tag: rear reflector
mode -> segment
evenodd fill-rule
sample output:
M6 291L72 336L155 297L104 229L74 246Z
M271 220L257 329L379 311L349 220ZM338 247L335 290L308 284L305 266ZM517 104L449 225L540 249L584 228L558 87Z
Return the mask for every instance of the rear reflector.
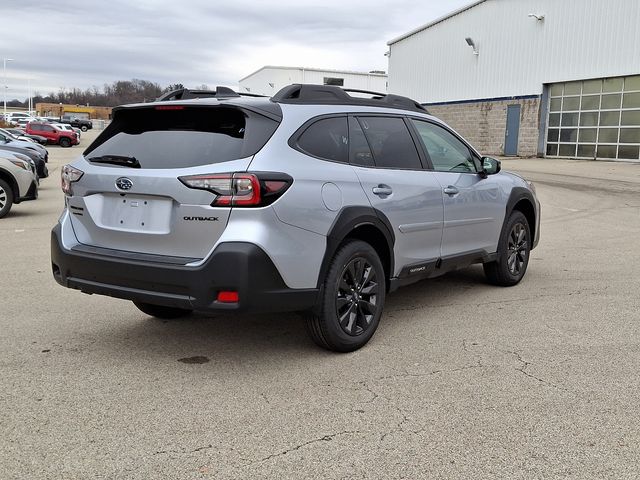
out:
M223 303L237 303L239 300L239 295L237 291L220 291L219 293L218 291L217 301Z

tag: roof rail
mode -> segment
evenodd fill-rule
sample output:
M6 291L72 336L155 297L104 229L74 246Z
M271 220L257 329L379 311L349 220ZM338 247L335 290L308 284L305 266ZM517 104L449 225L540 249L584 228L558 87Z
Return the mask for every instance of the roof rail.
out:
M262 95L247 93L238 93L230 88L221 86L217 86L215 90L194 90L185 88L173 90L162 95L154 101L163 101L182 100L200 98L231 98L243 96L254 97L265 97Z
M306 84L293 84L283 88L272 97L271 100L278 103L293 104L318 104L345 105L372 106L401 109L414 111L422 113L428 113L426 109L419 103L407 97L364 90L354 89L345 89L337 86ZM362 98L349 95L348 92L361 93L373 95L373 98Z

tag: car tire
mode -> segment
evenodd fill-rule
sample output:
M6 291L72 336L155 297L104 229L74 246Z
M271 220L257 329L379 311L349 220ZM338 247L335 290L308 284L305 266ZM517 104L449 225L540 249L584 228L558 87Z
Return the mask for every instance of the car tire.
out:
M379 257L374 248L364 241L351 240L341 246L333 258L323 283L319 302L315 310L307 315L307 328L311 337L316 344L326 349L338 352L350 352L359 349L369 341L377 329L384 305L386 290L385 272Z
M512 286L518 284L525 275L530 255L531 243L530 227L526 217L521 211L514 211L510 216L501 234L498 247L496 260L483 265L485 274L489 283L500 286Z
M7 215L11 209L13 202L13 191L9 185L5 181L0 179L0 218L1 218Z
M142 302L137 302L133 301L134 305L140 310L147 315L162 319L174 319L189 316L192 312L192 310L151 304Z
M86 132L88 130L87 126L82 126L80 127L82 132Z
M59 145L64 148L70 147L71 145L71 141L69 138L65 137L61 137L59 140Z

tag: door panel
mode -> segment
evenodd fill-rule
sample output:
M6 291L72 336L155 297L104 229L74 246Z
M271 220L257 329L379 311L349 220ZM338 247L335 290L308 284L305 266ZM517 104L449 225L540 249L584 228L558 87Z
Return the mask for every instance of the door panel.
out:
M421 170L421 161L416 147L403 119L399 117L375 117L363 116L357 120L350 117L350 161L372 206L383 213L392 225L396 239L394 250L396 262L394 276L397 276L404 266L417 264L439 259L442 232L443 206L441 187L431 171Z
M442 234L443 206L441 187L432 172L353 167L372 206L384 213L393 227L396 238L394 250L396 258L395 264L396 269L395 276L399 273L403 266L439 259ZM392 191L389 195L379 192ZM374 188L379 194L374 193Z
M459 255L479 250L485 250L489 253L494 252L504 213L504 205L497 182L494 177L482 178L476 171L477 160L466 144L453 133L434 123L412 119L414 125L434 167L434 176L440 184L444 207L444 220L441 253L442 257Z
M518 144L520 120L520 113L521 105L508 105L507 110L507 121L505 135L505 143L504 154L508 156L513 156L517 155L518 149Z
M447 172L434 172L434 176L438 179L443 191L444 211L444 221L442 243L442 257L457 255L479 250L485 250L488 254L495 251L504 215L504 205L497 183L490 177L483 179L479 174Z

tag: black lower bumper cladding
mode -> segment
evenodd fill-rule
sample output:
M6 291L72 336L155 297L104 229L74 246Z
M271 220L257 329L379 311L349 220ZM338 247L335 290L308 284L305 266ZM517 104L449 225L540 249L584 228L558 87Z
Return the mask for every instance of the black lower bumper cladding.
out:
M60 224L52 230L51 241L52 270L55 280L63 286L80 290L85 293L105 295L123 299L182 308L206 311L245 311L258 312L307 310L315 305L318 293L318 289L292 289L287 287L274 264L261 248L251 243L231 242L220 244L203 265L196 267L161 262L162 257L156 257L161 261L150 262L129 253L121 257L114 255L113 250L104 249L105 254L85 252L65 249L60 242ZM238 303L217 302L218 291L238 291L239 299Z

